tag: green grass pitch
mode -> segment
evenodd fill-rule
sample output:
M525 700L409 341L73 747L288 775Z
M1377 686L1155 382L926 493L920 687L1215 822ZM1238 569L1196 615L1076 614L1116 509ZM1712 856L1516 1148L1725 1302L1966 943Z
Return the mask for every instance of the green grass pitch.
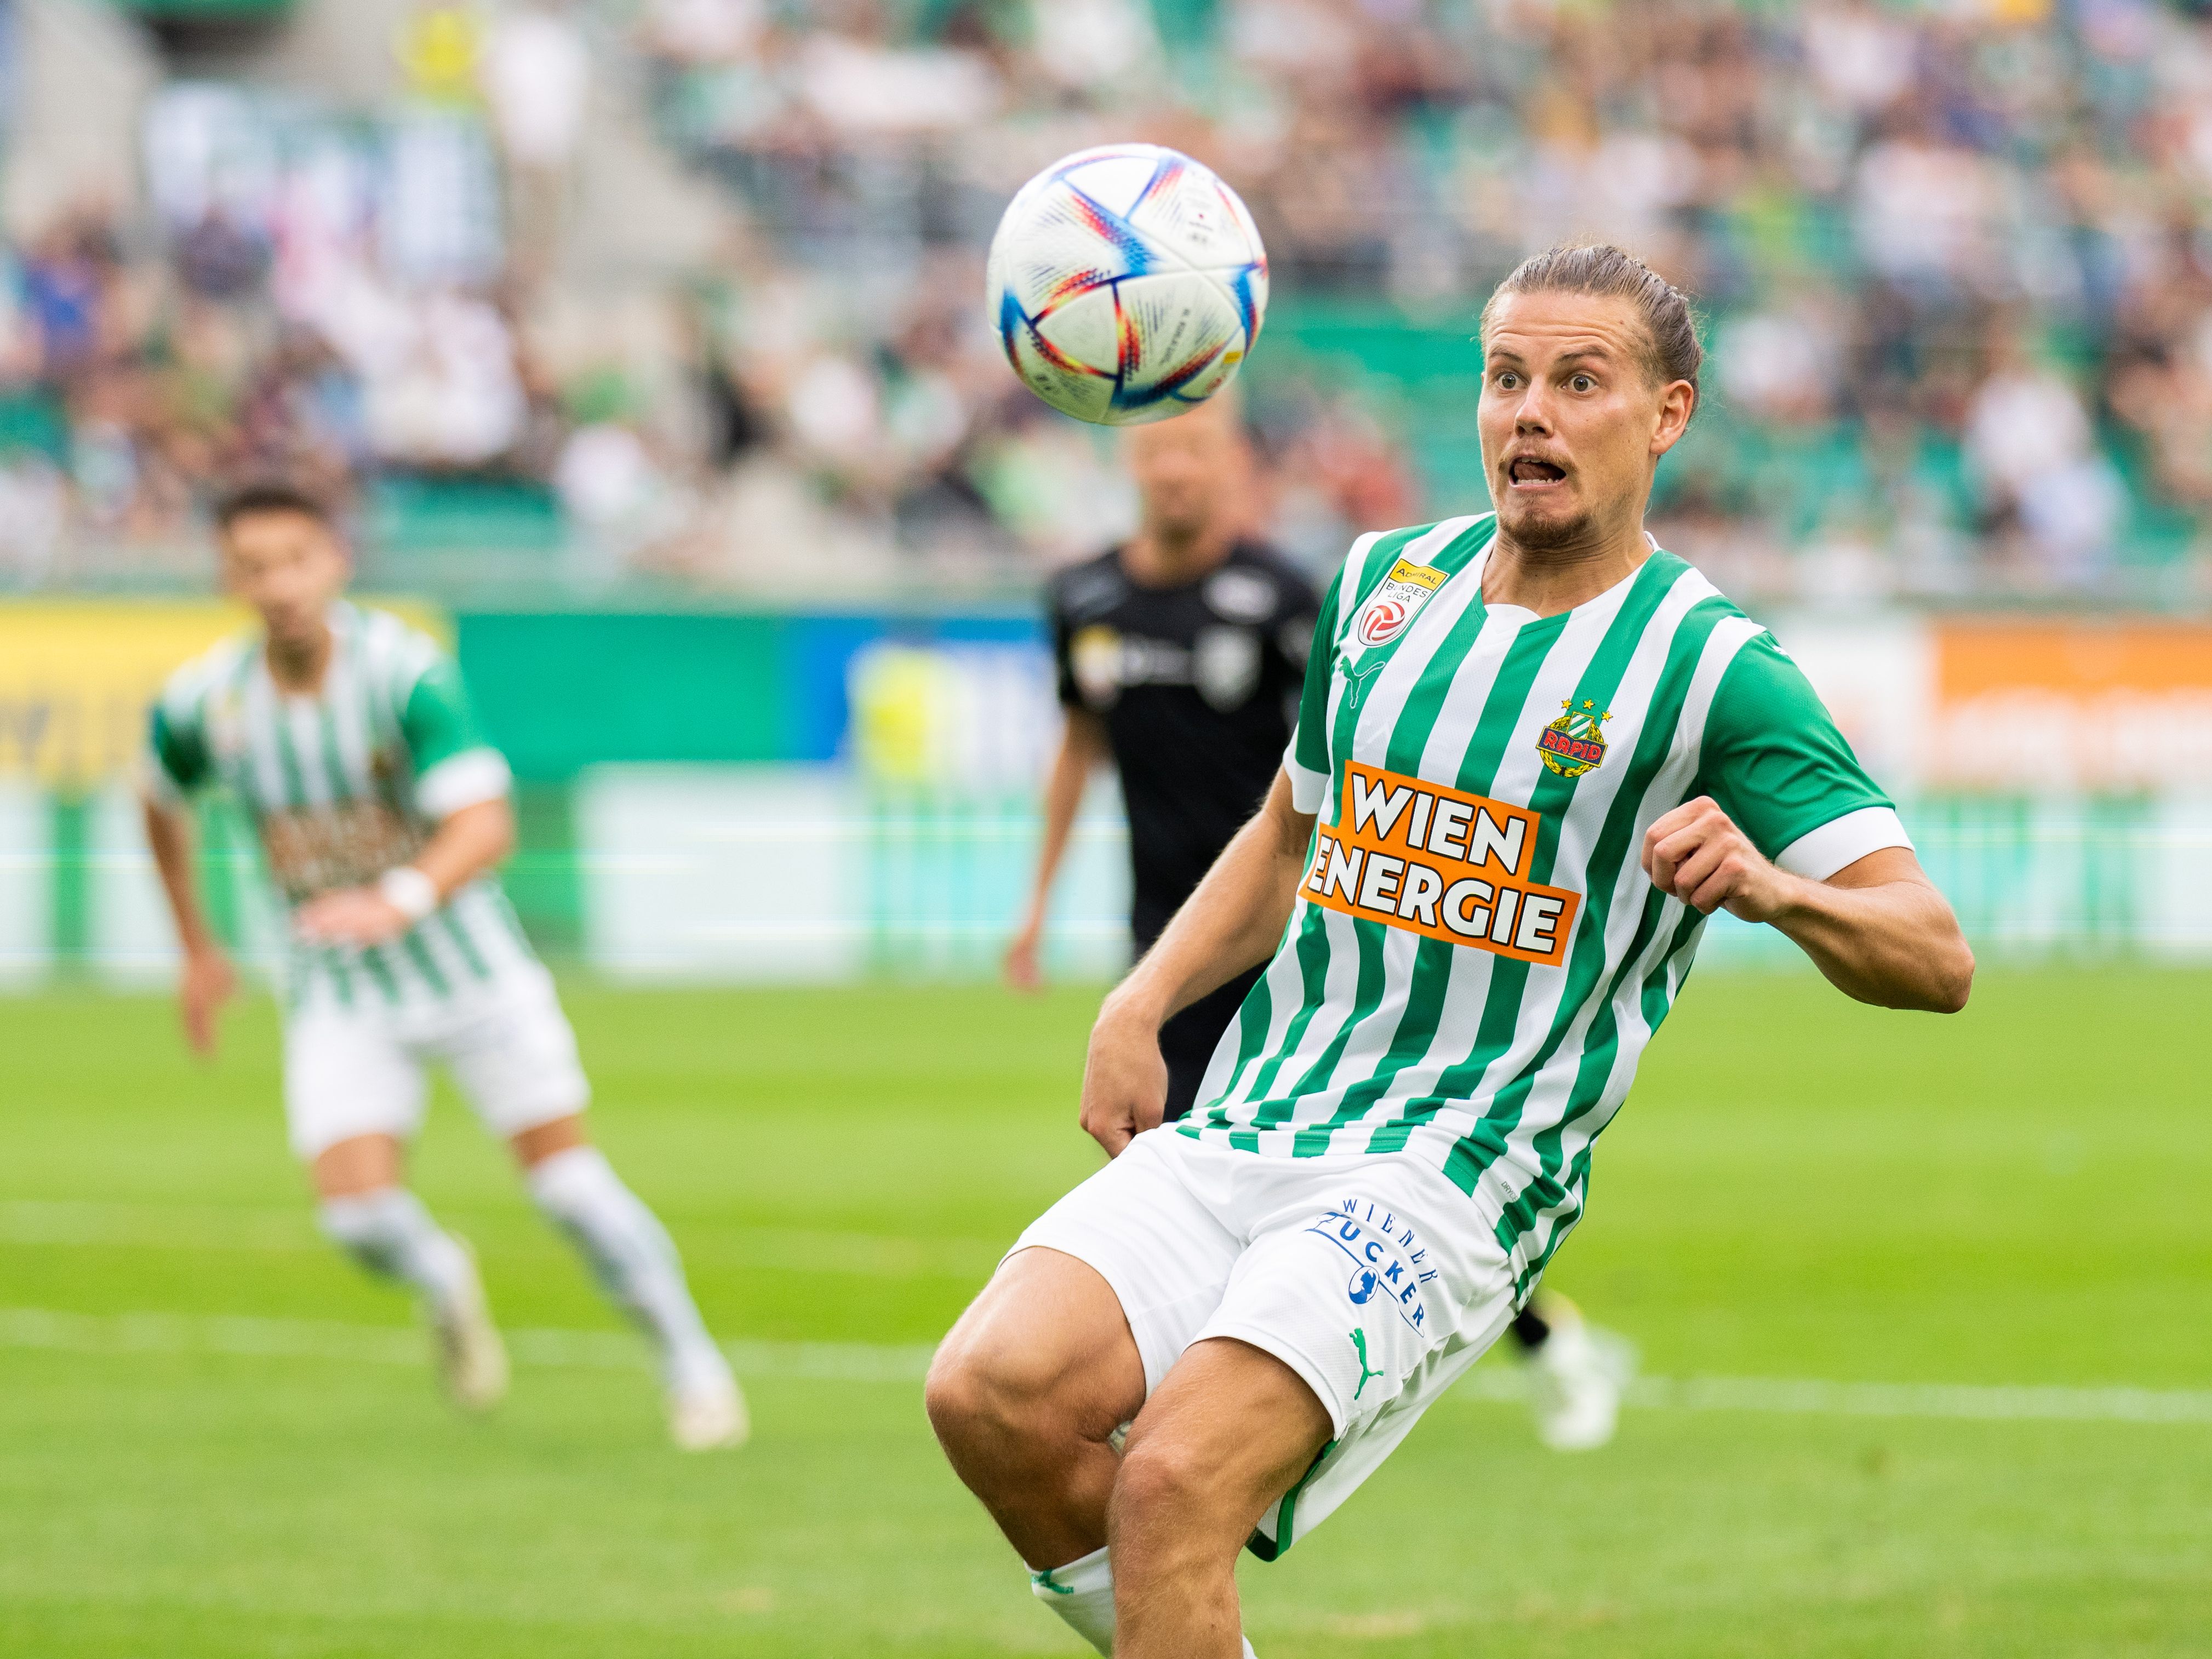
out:
M1079 1653L937 1456L921 1415L913 1351L939 1336L1020 1225L1095 1164L1071 1117L1091 995L1019 1001L984 988L653 995L574 987L569 1000L599 1092L599 1137L680 1240L709 1318L749 1366L757 1438L738 1455L686 1460L665 1447L652 1381L620 1337L526 1340L510 1402L489 1422L459 1421L436 1398L401 1302L320 1247L281 1139L271 1011L246 1010L212 1068L185 1060L162 1002L65 994L0 1001L0 1652L26 1659L366 1656L536 1659L910 1659ZM1857 1395L1773 1389L1632 1407L1613 1448L1578 1458L1546 1454L1518 1405L1478 1388L1440 1404L1387 1469L1280 1565L1244 1567L1249 1629L1265 1659L1573 1653L1597 1659L2183 1656L2212 1653L2212 1094L2204 1083L2212 975L2082 969L1986 975L1970 1012L1950 1022L1857 1009L1807 975L1698 978L1598 1157L1589 1220L1559 1260L1553 1281L1637 1343L1654 1376L1987 1386L1960 1415L1838 1407ZM420 1189L480 1250L501 1322L518 1332L612 1332L615 1325L466 1115L442 1094L417 1159ZM2163 1402L2172 1420L2133 1420L2113 1400Z

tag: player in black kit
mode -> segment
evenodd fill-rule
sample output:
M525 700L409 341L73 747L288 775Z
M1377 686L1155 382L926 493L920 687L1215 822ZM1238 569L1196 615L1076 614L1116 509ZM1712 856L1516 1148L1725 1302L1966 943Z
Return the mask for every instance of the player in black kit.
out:
M1023 988L1033 988L1048 895L1091 771L1109 757L1120 777L1129 829L1133 945L1142 954L1267 794L1290 738L1318 600L1296 567L1243 532L1249 459L1231 400L1219 397L1194 411L1131 433L1127 457L1141 501L1140 528L1128 542L1059 574L1049 589L1050 623L1066 727L1047 785L1045 835L1026 917L1006 956L1008 978ZM1175 1016L1160 1032L1169 1076L1166 1117L1188 1114L1218 1037L1261 970L1255 967Z
M1049 588L1050 624L1065 728L1046 783L1044 833L1028 908L1005 958L1007 978L1018 988L1035 989L1050 891L1092 770L1109 758L1120 776L1130 837L1133 945L1141 956L1267 793L1291 736L1318 601L1297 569L1246 532L1251 460L1231 396L1218 396L1192 412L1130 433L1127 458L1140 497L1140 527L1129 541L1058 575ZM1593 1333L1565 1297L1545 1291L1521 1314L1512 1332L1530 1362L1539 1433L1559 1449L1589 1449L1611 1438L1626 1368L1615 1344ZM1159 1032L1169 1078L1164 1117L1170 1121L1190 1112L1218 1039L1261 971L1261 963L1174 1016Z

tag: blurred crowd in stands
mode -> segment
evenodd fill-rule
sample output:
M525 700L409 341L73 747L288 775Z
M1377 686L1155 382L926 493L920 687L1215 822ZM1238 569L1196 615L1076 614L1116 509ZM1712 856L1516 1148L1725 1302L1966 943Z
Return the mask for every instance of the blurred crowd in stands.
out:
M1318 568L1360 530L1480 503L1468 331L1486 288L1524 253L1567 236L1621 240L1700 296L1711 347L1698 429L1662 471L1662 538L1748 598L1813 600L2091 592L2180 603L2204 592L2212 560L2212 5L2148 0L1820 0L1783 8L1679 0L652 0L465 6L424 0L392 44L404 93L372 112L306 110L234 87L173 83L148 111L146 211L90 202L21 234L0 256L0 580L41 580L84 539L151 549L188 544L216 481L276 466L309 475L391 530L380 506L447 487L544 501L578 579L671 578L705 587L813 583L832 569L884 579L1005 580L1093 550L1128 519L1111 439L1052 416L1015 387L981 319L980 253L1007 195L1037 167L1082 144L1134 137L1181 146L1218 167L1251 203L1273 256L1276 315L1246 378L1263 486L1253 515ZM624 296L568 279L571 181L593 99L628 98L721 206L712 256Z

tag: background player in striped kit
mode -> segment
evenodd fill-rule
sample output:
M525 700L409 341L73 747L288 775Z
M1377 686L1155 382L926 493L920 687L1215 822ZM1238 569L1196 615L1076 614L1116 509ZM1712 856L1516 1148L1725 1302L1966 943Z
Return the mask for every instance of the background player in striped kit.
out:
M1129 841L1132 944L1140 957L1264 799L1291 736L1319 601L1304 575L1277 552L1243 533L1251 515L1251 459L1233 389L1174 419L1131 429L1123 441L1141 513L1131 540L1056 575L1048 590L1048 623L1064 728L1045 783L1043 830L1028 908L1006 955L1006 978L1018 989L1036 989L1051 891L1091 773L1110 761L1121 783ZM1632 1358L1622 1340L1591 1328L1565 1297L1545 1292L1517 1314L1510 1334L1531 1365L1531 1401L1540 1437L1558 1450L1590 1449L1611 1439ZM1170 1018L1158 1036L1168 1074L1164 1121L1187 1115L1222 1034L1261 975L1257 963Z
M285 1102L291 1145L310 1169L324 1232L368 1271L411 1287L429 1318L447 1388L465 1407L488 1408L505 1393L507 1367L471 1255L403 1185L404 1148L422 1118L425 1062L444 1063L486 1126L508 1140L540 1209L574 1242L606 1292L659 1345L672 1437L687 1450L737 1445L748 1431L742 1395L692 1302L672 1241L585 1134L588 1087L550 975L529 948L493 872L514 842L507 765L476 731L454 665L428 638L392 616L343 601L349 562L328 515L313 498L281 483L243 489L222 505L217 519L226 588L259 613L264 630L226 641L173 675L153 713L145 805L146 830L185 954L179 996L188 1041L207 1052L235 975L204 920L194 887L187 795L208 787L227 787L253 819L295 933L285 988Z
M1767 635L1642 529L1656 468L1694 412L1700 351L1685 298L1632 256L1605 247L1556 249L1517 267L1486 308L1480 434L1495 512L1361 540L1323 604L1294 741L1267 800L1099 1015L1086 1066L1081 1120L1114 1158L1030 1228L939 1352L927 1401L947 1455L1031 1567L1033 1589L1073 1626L1119 1659L1230 1659L1243 1648L1234 1572L1240 1546L1273 1559L1355 1490L1510 1322L1582 1211L1591 1144L1624 1101L1643 1048L1674 1002L1712 910L1777 927L1857 1000L1947 1012L1966 1002L1974 964L1953 914L1802 675ZM1155 1034L1175 1012L1257 961L1268 962L1181 1126L1158 1123L1165 1074ZM1538 1504L1544 1495L1469 1480L1470 1503Z

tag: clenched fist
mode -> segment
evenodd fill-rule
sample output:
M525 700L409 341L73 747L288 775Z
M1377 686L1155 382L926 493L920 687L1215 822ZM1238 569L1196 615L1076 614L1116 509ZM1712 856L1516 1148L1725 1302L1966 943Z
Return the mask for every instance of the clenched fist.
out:
M1723 906L1733 915L1752 922L1770 922L1789 904L1799 879L1771 865L1711 799L1699 796L1661 817L1645 835L1640 864L1656 887L1708 915Z

